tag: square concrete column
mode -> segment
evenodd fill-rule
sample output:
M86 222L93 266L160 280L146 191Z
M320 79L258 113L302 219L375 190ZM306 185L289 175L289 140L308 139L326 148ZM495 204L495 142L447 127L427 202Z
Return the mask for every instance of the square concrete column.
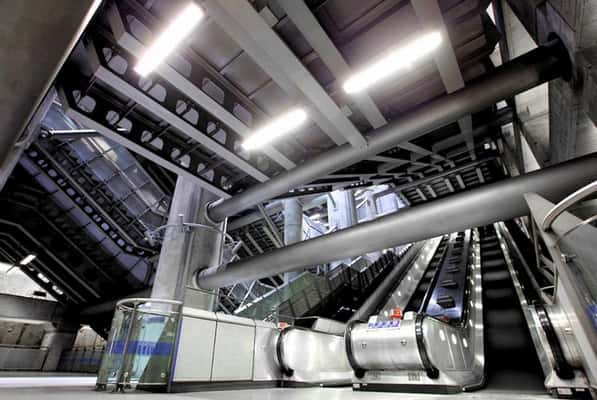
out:
M367 217L366 218L367 222L373 220L377 218L378 211L376 202L375 193L371 190L365 190L366 205L365 203ZM368 257L373 263L382 255L381 251L375 251L377 252L367 253Z
M43 371L56 371L63 351L69 350L73 347L79 327L79 325L77 324L61 322L62 323L57 323L47 324L49 325L45 332L41 342L41 347L47 347L48 351L44 362L42 368Z
M205 209L208 203L217 199L213 194L202 189L191 179L179 176L171 203L168 221L168 225L176 225L168 228L165 232L151 295L152 298L176 300L184 301L186 306L209 310L215 310L217 295L217 291L207 292L196 288L193 283L193 277L197 269L214 266L221 263L224 239L222 235L217 232L197 227L183 227L181 222L205 224L220 230L225 230L225 222L218 224L211 224L206 218Z
M329 226L334 227L338 230L348 228L358 223L357 217L356 206L354 196L352 190L336 190L328 194L327 205ZM351 259L346 259L344 260L340 260L330 263L330 268L333 269L342 263L347 264L351 262Z
M297 198L291 198L283 200L284 231L284 243L286 246L302 241L302 223L303 219L302 210L302 205ZM291 281L302 272L299 271L292 272L284 273L284 278L285 282Z

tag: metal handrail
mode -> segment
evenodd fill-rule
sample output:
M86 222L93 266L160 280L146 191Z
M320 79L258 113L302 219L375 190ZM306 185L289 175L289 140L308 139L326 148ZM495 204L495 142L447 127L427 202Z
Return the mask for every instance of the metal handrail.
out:
M596 214L580 222L569 229L563 233L559 236L555 243L557 245L568 235L577 229L583 226L588 225L597 220L597 214Z
M553 223L561 214L573 205L584 199L592 194L597 192L597 180L589 184L574 192L565 198L548 211L543 220L540 228L544 231L550 230Z
M136 310L138 305L146 303L152 303L183 306L183 302L181 301L164 299L150 298L129 298L120 300L116 303L116 307L124 311L131 311ZM158 310L143 310L141 312L152 313ZM173 311L171 313L180 314L180 311Z

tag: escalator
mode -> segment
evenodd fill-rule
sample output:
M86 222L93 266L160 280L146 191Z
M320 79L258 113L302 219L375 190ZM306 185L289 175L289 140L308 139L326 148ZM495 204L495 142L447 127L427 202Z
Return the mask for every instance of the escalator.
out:
M520 302L516 293L494 226L490 225L479 228L482 270L485 336L486 375L485 388L495 390L505 390L519 392L538 392L545 393L544 378L534 345L523 315Z
M521 301L515 289L500 241L493 224L474 230L452 234L442 239L433 257L422 274L417 275L414 267L406 278L397 284L392 295L365 324L356 322L347 328L347 352L358 383L354 387L358 390L448 393L483 389L521 393L546 393L543 370L521 306ZM403 312L398 321L388 318L387 310L398 306ZM416 289L408 290L412 285L407 279L417 280ZM400 349L389 356L388 349ZM401 293L400 299L394 298Z
M292 328L279 337L278 347L282 349L279 358L297 374L287 377L288 381L315 384L352 384L353 390L398 392L455 393L465 391L486 390L492 393L538 394L545 395L548 391L560 396L575 392L578 382L570 380L575 376L565 370L572 368L563 360L562 352L552 328L546 329L541 318L546 319L545 309L539 307L538 298L519 261L513 260L512 249L515 245L504 224L486 226L431 239L418 246L414 244L410 259L404 258L387 279L365 302L347 324L344 333L301 328ZM553 389L546 380L545 362L552 363L559 378L569 379ZM331 362L333 372L323 367L316 371L305 367L322 358ZM547 353L538 343L538 336L545 329L546 338ZM306 350L315 345L314 360L305 356ZM529 319L529 311L537 308L538 320ZM345 345L345 353L337 354L340 340ZM539 360L538 352L546 357L556 356L551 361Z
M435 279L434 279L438 274L439 269L445 257L449 241L447 236L444 236L441 241L430 263L410 299L407 305L404 309L404 312L421 312L426 306L426 299L428 302L429 296L425 296L430 292L430 288Z

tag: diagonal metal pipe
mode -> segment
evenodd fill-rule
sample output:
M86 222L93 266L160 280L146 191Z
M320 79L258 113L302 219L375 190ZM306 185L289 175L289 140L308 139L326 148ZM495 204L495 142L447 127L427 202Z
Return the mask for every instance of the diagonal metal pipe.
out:
M465 116L483 109L499 101L558 77L565 75L570 68L566 52L560 40L556 39L504 64L488 74L468 84L462 89L434 100L406 114L390 124L376 130L367 137L367 146L363 148L354 147L349 144L342 145L314 157L297 167L252 187L240 194L213 204L208 210L208 216L214 221L220 221L245 209L287 192L299 186L313 181L320 177L334 172L366 158L370 157L423 135L433 130L451 123Z
M221 267L203 270L196 277L199 288L210 289L230 285L238 282L258 279L282 273L298 270L322 263L355 256L477 226L521 216L529 213L523 195L533 191L552 201L557 202L575 190L594 181L597 170L597 152L583 157L524 175L484 186L398 212L333 233L282 248Z

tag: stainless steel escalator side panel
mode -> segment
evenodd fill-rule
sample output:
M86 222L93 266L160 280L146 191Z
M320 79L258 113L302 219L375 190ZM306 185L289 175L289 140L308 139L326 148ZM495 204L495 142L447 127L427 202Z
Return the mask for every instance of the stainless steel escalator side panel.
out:
M437 249L441 242L443 236L439 236L432 239L429 239L423 247L407 274L390 296L386 303L381 309L386 311L395 308L399 308L403 310L409 302L412 295L416 290L419 283L425 274L428 266L435 254Z
M570 324L572 335L559 335L560 342L564 343L572 341L570 336L574 337L580 351L583 369L593 391L597 396L597 276L594 272L595 259L597 259L597 231L595 227L587 224L569 212L564 211L552 223L549 231L537 229L554 262L557 277L554 302L567 317ZM526 193L525 198L535 224L540 227L545 217L554 207L553 203L534 193Z
M434 366L440 370L440 375L434 384L454 387L461 391L474 389L482 386L484 381L485 356L484 351L484 330L481 263L481 253L478 232L475 228L472 233L472 241L469 259L468 292L469 291L467 320L460 327L448 324L437 319L429 318L424 320L423 330L427 351Z
M430 378L425 370L416 341L414 326L414 320L401 320L399 328L387 327L376 328L366 324L355 325L351 333L351 342L354 361L365 371L362 378L353 377L353 388L361 390L403 390L449 392L457 392L480 387L484 381L485 357L484 353L481 257L479 234L475 228L472 233L468 267L467 290L470 295L467 299L468 313L466 319L461 326L455 326L431 317L424 317L423 322L423 335L426 351L432 363L440 372L437 378ZM402 300L402 295L398 301L390 300L392 306L405 306L408 300ZM399 286L396 290L404 290L407 288ZM418 282L412 282L415 288ZM411 283L407 282L410 289Z
M555 390L565 388L583 388L589 386L586 378L582 372L575 370L573 379L560 379L554 368L554 356L548 339L541 323L536 308L529 304L523 292L523 288L514 265L510 252L510 248L519 254L519 259L523 260L520 252L503 222L494 224L500 245L508 270L521 305L522 311L538 356L545 378L544 385L549 390ZM565 314L558 305L548 305L546 309L559 337L568 337L568 340L559 340L568 362L574 366L579 367L580 362L578 348L574 339L571 335L570 324Z
M582 357L580 348L573 334L571 324L569 318L559 304L553 304L551 305L546 305L545 307L555 331L559 338L563 338L560 342L565 358L572 367L577 368L582 368Z
M352 352L354 360L359 367L367 371L365 378L367 381L367 375L372 370L389 370L393 371L408 370L423 370L424 368L417 344L415 330L415 319L398 321L399 326L393 327L384 327L383 324L365 323L354 326L351 333L352 347Z
M344 337L339 335L313 331L305 328L289 327L282 331L278 344L279 363L286 372L282 379L286 383L293 383L313 385L349 385L351 381L352 371L346 355Z
M255 321L255 334L253 372L253 381L279 381L281 378L281 373L275 353L276 344L279 336L279 332L276 328L272 329L273 324L265 321Z

